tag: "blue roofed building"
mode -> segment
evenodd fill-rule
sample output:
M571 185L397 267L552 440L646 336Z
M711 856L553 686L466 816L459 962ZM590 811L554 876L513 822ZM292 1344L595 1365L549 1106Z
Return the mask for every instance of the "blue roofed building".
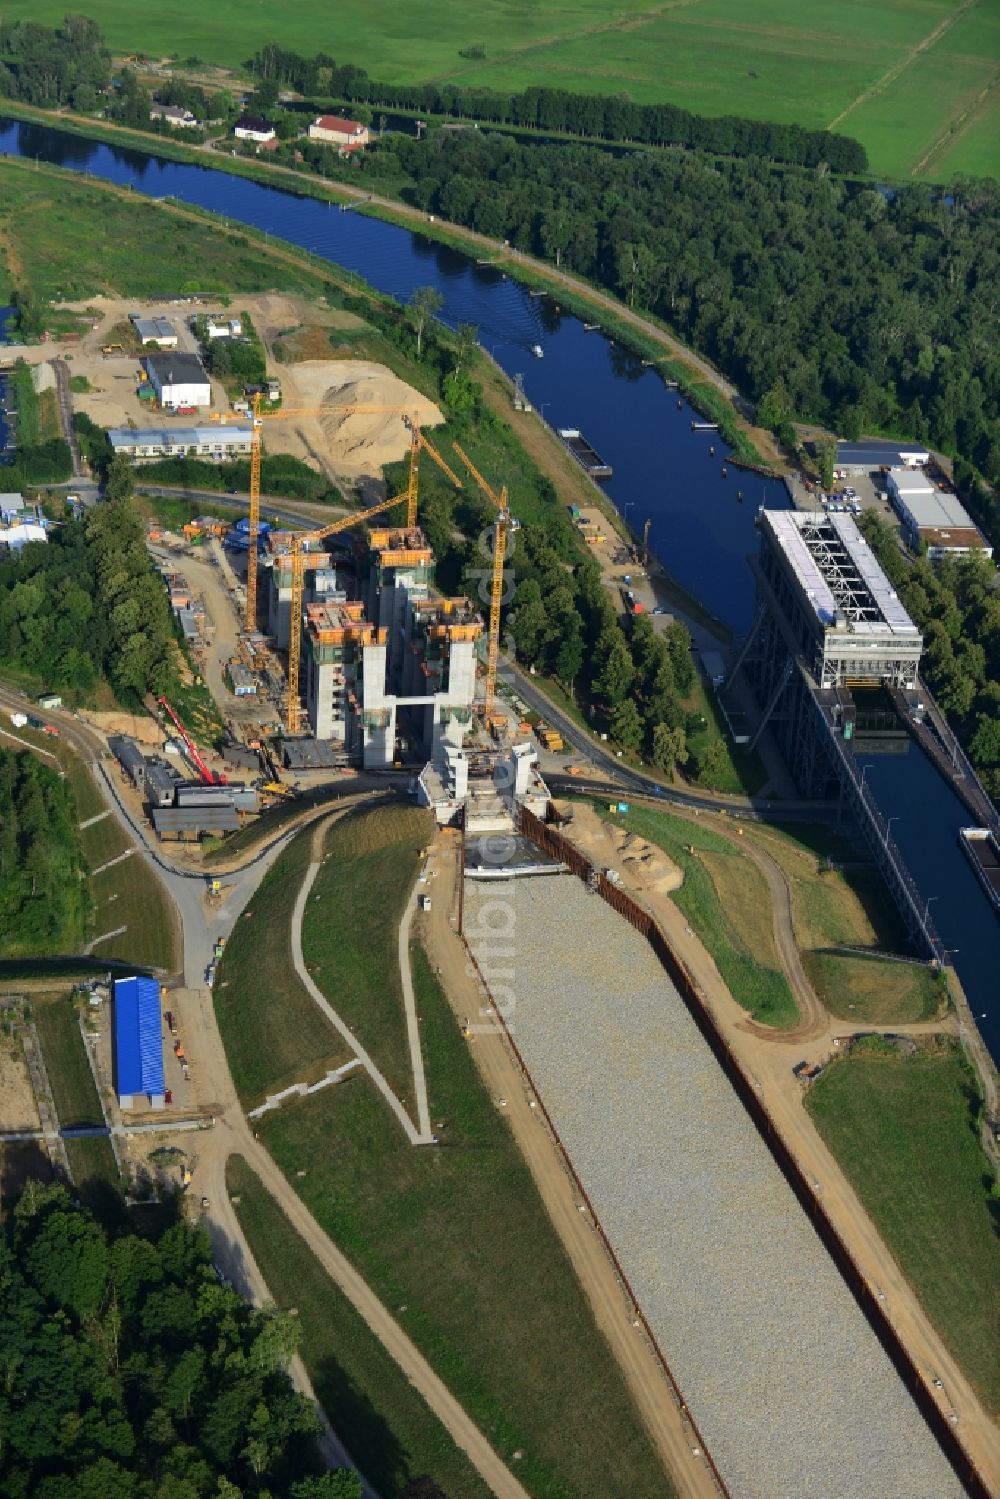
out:
M114 1057L116 1088L120 1108L130 1110L145 1097L153 1108L163 1108L165 1101L165 1089L159 984L154 978L132 977L114 981Z

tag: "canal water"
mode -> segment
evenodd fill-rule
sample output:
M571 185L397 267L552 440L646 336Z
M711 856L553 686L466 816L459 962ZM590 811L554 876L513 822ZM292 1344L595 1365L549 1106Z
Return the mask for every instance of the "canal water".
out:
M730 468L728 479L720 474L727 451L717 434L691 431L698 414L640 360L544 297L536 297L497 270L408 230L207 167L172 162L40 126L0 119L0 151L43 161L132 187L154 198L170 196L278 236L349 269L375 287L404 301L417 286L434 285L444 298L441 316L451 325L475 323L481 341L510 375L523 374L526 393L551 426L579 428L613 469L613 478L603 486L636 530L651 519L651 545L667 570L711 611L740 632L751 622L754 588L745 558L758 549L753 520L758 505L786 506L785 486ZM1000 1057L1000 925L957 843L958 828L971 819L919 747L911 744L905 756L875 758L867 779L886 815L899 817L892 831L925 898L937 897L931 908L943 942L955 955L955 964L993 1057ZM170 266L163 266L164 293L172 291ZM531 352L536 343L544 350L541 360Z

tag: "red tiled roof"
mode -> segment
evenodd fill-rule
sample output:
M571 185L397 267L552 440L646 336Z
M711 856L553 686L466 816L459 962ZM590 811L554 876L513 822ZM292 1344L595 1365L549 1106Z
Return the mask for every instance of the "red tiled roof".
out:
M365 128L362 124L356 121L339 117L325 115L318 118L315 122L316 126L339 133L348 134L354 134L361 131Z

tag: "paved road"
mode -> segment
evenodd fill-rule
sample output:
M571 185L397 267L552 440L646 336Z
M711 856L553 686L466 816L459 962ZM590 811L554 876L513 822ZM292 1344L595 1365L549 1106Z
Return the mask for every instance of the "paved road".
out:
M145 832L130 816L98 757L103 742L95 730L65 716L41 715L59 724L61 735L95 771L98 784L113 810L137 842L141 856L149 860L176 905L183 934L184 1012L200 1074L209 1079L219 1101L215 1127L203 1137L198 1156L199 1189L208 1200L206 1223L234 1279L261 1293L264 1284L234 1215L226 1188L225 1167L231 1153L243 1155L323 1266L413 1384L498 1499L529 1499L527 1494L474 1423L367 1284L320 1227L248 1125L234 1086L204 975L216 938L231 928L287 840L302 828L300 823L281 834L249 863L226 877L227 893L219 909L206 907L204 877L176 867L150 847ZM22 708L24 698L0 687L0 707ZM332 1434L325 1439L334 1461L343 1450ZM301 911L292 932L301 934ZM353 1049L360 1055L358 1043L347 1033ZM312 879L307 878L302 888L306 895ZM304 1379L302 1366L292 1372ZM309 871L314 880L318 864Z

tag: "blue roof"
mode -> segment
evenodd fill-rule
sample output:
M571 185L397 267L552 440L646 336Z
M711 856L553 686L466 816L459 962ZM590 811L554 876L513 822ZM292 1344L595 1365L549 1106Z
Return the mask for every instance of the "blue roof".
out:
M142 1095L162 1095L165 1091L159 985L155 979L136 977L114 981L115 1009L115 1059L118 1097Z

